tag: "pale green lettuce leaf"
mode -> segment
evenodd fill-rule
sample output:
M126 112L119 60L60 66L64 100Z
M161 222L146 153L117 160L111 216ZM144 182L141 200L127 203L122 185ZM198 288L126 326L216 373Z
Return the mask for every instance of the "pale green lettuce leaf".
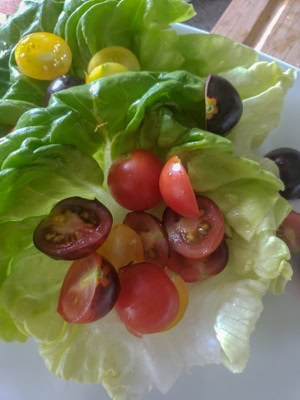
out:
M27 340L27 336L21 333L12 319L10 315L10 313L6 312L0 305L0 324L1 328L0 333L0 339L4 341L9 342L15 341L24 342Z

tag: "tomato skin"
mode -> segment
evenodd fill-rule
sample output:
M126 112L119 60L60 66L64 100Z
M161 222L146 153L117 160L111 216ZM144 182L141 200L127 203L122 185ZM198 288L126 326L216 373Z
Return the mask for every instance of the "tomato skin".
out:
M56 204L47 217L41 220L34 232L33 237L33 241L36 248L45 254L55 259L73 260L85 257L98 249L110 232L112 225L112 215L106 207L96 199L90 200L78 197L72 197L63 200Z
M145 150L134 150L130 153L120 157L114 161L110 169L108 177L108 184L111 194L120 205L127 209L135 211L143 211L154 207L161 202L161 197L159 189L159 178L162 167L162 163L152 152Z
M143 246L144 250L144 257L145 261L156 263L164 267L166 266L169 256L169 247L167 235L160 221L154 216L148 213L141 211L134 211L127 214L123 222L130 227L139 234L142 241Z
M120 283L118 275L116 271L111 264L97 253L93 253L87 257L73 262L65 277L62 288L60 293L59 302L57 310L64 320L70 323L83 324L93 322L103 317L114 307L120 292Z
M53 80L58 77L67 73L71 67L72 59L72 53L68 44L60 37L51 33L45 32L37 32L28 35L22 38L17 45L15 51L15 57L19 70L25 75L38 80Z
M164 201L172 210L181 215L187 217L193 218L199 217L199 211L195 195L188 175L179 157L175 155L170 158L164 166L161 172L159 183L160 192Z
M220 246L211 254L207 257L199 259L192 259L184 257L178 253L172 250L168 264L168 268L173 271L180 275L182 279L186 282L197 282L202 281L210 277L218 274L226 267L228 260L228 247L224 239Z
M111 47L103 48L93 55L89 63L88 68L88 75L97 67L102 64L107 63L117 63L123 65L130 71L139 71L140 67L139 63L135 55L128 49L123 47L117 46L113 46Z
M179 298L178 293L174 284L161 267L153 263L146 262L128 266L120 269L121 292L116 305L116 310L120 318L130 332L140 335L158 332L164 329L173 321L177 314L179 306Z
M98 249L98 253L110 261L113 266L118 269L131 263L136 263L144 261L144 250L142 240L138 234L132 229L128 225L120 224L113 227L108 237L101 247Z
M101 78L119 73L126 72L129 70L124 66L120 64L116 63L104 63L94 68L89 75L86 76L86 83L88 84L92 82Z
M179 297L179 305L177 314L173 321L163 330L165 331L170 330L180 322L184 316L189 302L189 291L187 285L180 275L173 271L165 267L165 271L170 278L174 284L177 290Z
M213 253L221 243L224 237L224 231L225 227L223 215L217 205L210 199L204 196L199 195L197 198L198 207L201 212L200 218L186 218L176 213L169 208L166 209L163 216L163 224L167 232L170 247L177 252L185 257L196 259L206 257Z
M292 254L296 254L300 252L300 213L292 210L279 227L277 231L277 236L281 238L287 245L289 249Z

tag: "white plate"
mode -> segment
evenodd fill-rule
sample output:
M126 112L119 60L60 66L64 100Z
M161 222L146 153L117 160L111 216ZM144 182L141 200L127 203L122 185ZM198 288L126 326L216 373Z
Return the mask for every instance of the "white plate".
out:
M235 375L230 373L223 366L211 366L193 369L190 374L184 374L165 397L155 390L145 396L144 400L260 400L300 400L300 381L299 376L300 354L300 258L294 262L294 274L293 281L287 286L286 293L280 296L268 295L264 298L264 310L251 339L250 359L244 373ZM38 349L35 343L30 341L25 344L14 343L10 344L0 343L0 400L110 400L101 385L89 385L63 381L57 378L47 370L38 354ZM264 145L264 151L283 146L288 146L300 149L300 77L293 88L289 91L285 101L281 122L278 128L274 130ZM195 29L183 25L175 27L179 32L186 33L200 32ZM261 55L262 59L272 61L272 57ZM278 61L284 68L288 65Z

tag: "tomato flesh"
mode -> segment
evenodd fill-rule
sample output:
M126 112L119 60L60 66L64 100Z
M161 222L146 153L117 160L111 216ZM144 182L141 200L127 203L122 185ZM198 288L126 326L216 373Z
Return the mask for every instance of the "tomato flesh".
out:
M112 222L112 216L108 209L101 203L95 199L93 200L84 199L79 197L72 197L61 201L52 209L48 217L44 218L35 229L33 239L35 246L42 252L55 259L73 260L85 257L98 249L105 240L111 230Z
M173 250L186 257L196 259L206 257L215 251L223 239L224 235L224 217L216 204L210 199L204 196L197 196L197 201L200 213L200 218L186 218L176 213L169 208L165 210L163 218L163 224L167 232L170 246Z
M129 226L122 224L113 227L108 237L98 251L102 256L109 260L114 267L118 269L131 263L136 263L144 261L144 250L142 241L140 236L132 229Z
M40 80L53 80L58 77L67 73L71 67L72 59L72 53L68 44L60 37L51 33L45 32L36 32L28 35L21 39L17 45L15 51L15 57L19 70L25 75L32 78Z
M108 185L112 196L120 205L127 209L135 211L143 211L154 207L161 202L161 197L159 189L159 178L162 167L162 163L154 154L149 151L143 150L134 150L126 155L122 156L115 160L110 169L108 177Z
M97 253L93 253L87 257L73 262L64 280L60 294L58 308L57 310L64 320L70 323L83 324L95 321L103 317L114 307L120 292L120 284L118 274L111 264Z
M135 211L127 214L124 220L124 224L130 226L133 230L139 234L143 244L144 252L144 259L147 261L157 263L162 266L166 266L169 256L169 246L166 233L161 223L157 218L150 214L145 212L139 211Z
M178 313L179 303L179 298L178 293L174 284L161 267L153 263L145 262L124 267L120 271L121 292L116 305L116 309L121 320L126 326L129 331L141 336L141 335L159 332L167 327L174 319Z
M173 271L180 275L185 282L197 282L202 281L210 277L218 274L224 269L227 264L228 260L228 247L224 239L220 246L211 254L207 257L198 259L187 258L172 250L168 264L168 268Z
M159 183L160 192L164 201L172 210L181 215L187 217L193 218L199 217L199 211L195 195L188 175L179 157L175 155L170 158L164 166L161 172Z

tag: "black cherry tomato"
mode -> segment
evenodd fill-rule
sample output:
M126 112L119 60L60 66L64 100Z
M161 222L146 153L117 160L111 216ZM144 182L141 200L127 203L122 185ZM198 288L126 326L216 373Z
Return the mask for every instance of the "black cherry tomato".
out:
M224 239L220 246L211 254L207 257L198 259L187 258L172 250L168 264L168 268L173 271L179 274L185 282L195 282L202 281L212 276L220 273L225 267L228 261L228 247Z
M157 218L150 214L145 212L138 211L128 213L124 220L124 224L129 226L136 232L140 235L143 244L144 250L144 260L152 262L157 263L162 266L166 266L169 255L169 246L166 233L161 223Z
M92 200L85 199L78 197L72 197L60 201L51 211L49 215L41 221L35 230L33 240L36 247L42 252L55 259L73 260L82 258L97 250L107 237L111 229L112 223L112 215L106 207L96 199Z
M87 257L73 262L64 280L60 295L58 307L58 312L66 322L80 324L93 322L103 317L114 307L120 292L120 283L118 274L111 264L97 253L93 253Z

